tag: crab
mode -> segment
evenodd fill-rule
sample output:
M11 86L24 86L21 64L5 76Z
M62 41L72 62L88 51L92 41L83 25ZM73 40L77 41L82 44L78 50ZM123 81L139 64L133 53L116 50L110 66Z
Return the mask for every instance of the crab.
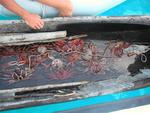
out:
M21 63L21 61L25 63L23 64L28 64L28 54L24 52L20 53L17 55L19 63L20 61Z
M68 65L70 64L74 65L73 64L79 60L81 55L79 54L81 53L71 53L73 54L69 54L67 57L68 63L69 61Z
M122 57L123 53L124 53L123 50L129 47L131 44L130 44L126 42L120 41L122 42L118 42L113 45L115 46L110 47L110 49L111 53L118 57Z
M82 62L82 64L88 67L85 69L85 72L89 71L93 73L97 73L96 74L102 71L105 64L104 62L104 58L103 58L100 56L98 51L97 50L96 46L92 43L88 43L87 49L84 49L84 53L85 52L82 57L83 61Z
M1 55L0 53L0 57L11 56L17 55L16 51L12 48L10 47L4 47L6 48L2 47L0 49Z
M56 41L54 44L54 48L55 46L56 51L60 52L60 54L66 58L69 63L68 62L68 66L69 64L73 64L79 60L81 55L81 51L82 51L84 45L84 41L80 39L75 39L71 40L64 40Z
M27 62L21 61L17 62L19 61L10 61L10 62L3 64L2 68L7 69L5 68L9 68L15 66L22 66Z
M47 60L49 57L47 57L51 55L49 54L51 53L47 52L46 53L38 55L30 55L28 58L29 64L28 62L29 68L33 68L41 64L44 66L44 63L43 62Z
M30 79L28 78L32 75L32 71L27 68L24 69L26 70L24 70L20 68L16 68L13 72L2 75L6 77L3 79L8 80L9 85L10 84L24 80Z
M65 67L61 69L52 70L54 71L49 75L50 80L51 79L62 80L70 78L73 74L73 72L71 71L72 70L66 67Z
M98 74L102 72L103 71L106 64L106 62L105 58L95 58L97 59L93 58L90 60L85 60L83 63L83 65L87 66L86 70L85 68L85 72L89 72L88 71L93 73Z
M84 54L82 54L82 58L85 60L91 60L93 56L94 56L98 53L97 50L96 46L92 43L91 42L87 44L87 48L84 48L83 51Z
M64 64L62 63L64 62L59 59L54 59L51 64L52 69L53 68L62 69Z
M63 40L57 41L54 43L54 47L56 50L57 51L63 53L68 53L72 52L70 53L74 52L81 51L81 49L82 49L84 45L84 41L80 39L76 39L72 40L68 40L70 41Z
M43 54L47 52L47 47L45 46L40 46L37 48L37 52L41 54Z

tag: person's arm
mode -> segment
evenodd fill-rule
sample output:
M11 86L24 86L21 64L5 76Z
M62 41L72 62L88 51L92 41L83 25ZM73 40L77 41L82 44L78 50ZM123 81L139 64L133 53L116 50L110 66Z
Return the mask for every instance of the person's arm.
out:
M60 14L58 15L63 16L72 16L73 7L71 1L69 0L36 0L39 2L44 4L55 8L59 10Z
M9 10L22 17L29 26L34 29L39 29L43 27L44 25L44 23L40 17L41 16L35 15L37 14L32 14L20 6L13 0L0 0L0 4L2 5Z

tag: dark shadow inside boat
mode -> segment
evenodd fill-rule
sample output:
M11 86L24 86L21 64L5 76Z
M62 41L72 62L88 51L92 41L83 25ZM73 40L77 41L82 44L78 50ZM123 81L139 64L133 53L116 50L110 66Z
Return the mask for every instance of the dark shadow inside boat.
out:
M147 37L150 35L150 26L144 25L130 24L126 24L110 23L106 24L108 23L103 24L101 23L79 23L77 24L69 24L61 25L57 26L55 30L66 30L69 36L70 35L87 34L88 34L88 38L92 39L105 40L121 40L133 42L133 41L142 42L150 42L150 38Z

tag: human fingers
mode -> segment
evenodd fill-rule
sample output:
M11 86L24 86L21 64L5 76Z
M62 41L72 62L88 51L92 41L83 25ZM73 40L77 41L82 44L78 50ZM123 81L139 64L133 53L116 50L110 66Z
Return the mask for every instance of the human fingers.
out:
M44 21L41 19L39 24L43 27L44 25Z

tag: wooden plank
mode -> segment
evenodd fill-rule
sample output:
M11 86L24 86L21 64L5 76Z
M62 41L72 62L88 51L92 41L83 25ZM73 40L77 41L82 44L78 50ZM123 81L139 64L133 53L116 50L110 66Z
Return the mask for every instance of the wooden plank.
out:
M51 32L37 33L22 33L6 34L0 35L0 46L9 45L18 45L35 43L40 42L46 42L56 39L65 39L65 38L67 34L67 32L65 31L59 31L55 32Z
M4 33L1 37L0 35L0 46L17 46L26 45L40 43L45 43L52 42L60 40L66 40L64 39L70 40L74 39L79 38L87 37L87 34L75 35L67 37L66 36L67 32L66 31L59 31L61 32L57 32L43 33L39 33L27 34L29 33L23 34L14 34L4 35ZM64 32L64 34L62 33Z
M19 88L4 90L0 90L0 94L11 93L13 93L25 91L31 91L35 90L33 91L39 90L51 88L59 88L72 86L76 86L86 84L89 82L87 81L83 81L79 82L74 82L68 83L56 84L52 84L39 86L31 87L23 88Z

